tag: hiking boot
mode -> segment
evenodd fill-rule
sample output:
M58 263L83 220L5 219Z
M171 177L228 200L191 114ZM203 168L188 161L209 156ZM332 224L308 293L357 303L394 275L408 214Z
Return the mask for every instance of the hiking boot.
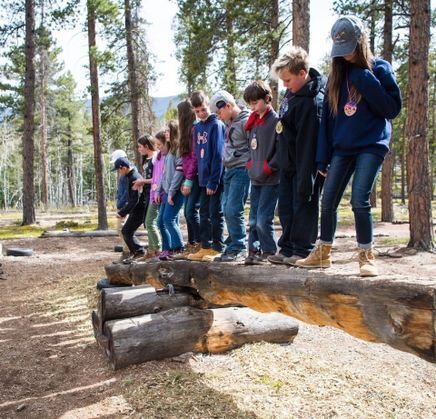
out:
M200 250L194 253L189 253L186 259L192 261L202 261L203 256L205 256L206 252L211 249L200 248Z
M214 261L219 262L244 262L244 261L246 257L247 256L245 251L240 251L242 252L233 252L223 253L222 255L215 258Z
M188 255L185 248L179 248L181 249L174 250L172 254L170 257L171 260L182 260L186 259L187 255Z
M273 264L287 264L284 260L288 258L287 257L281 253L277 253L279 254L269 256L268 259L269 262Z
M331 267L331 252L332 244L319 244L315 247L309 255L305 258L298 260L294 263L294 266L305 268L326 268Z
M203 249L206 251L203 253L203 257L201 260L204 262L210 262L214 261L215 258L221 255L221 252L211 248L209 249Z
M375 258L371 248L369 249L359 249L359 255L360 277L369 277L378 276L378 272L377 268L375 264Z

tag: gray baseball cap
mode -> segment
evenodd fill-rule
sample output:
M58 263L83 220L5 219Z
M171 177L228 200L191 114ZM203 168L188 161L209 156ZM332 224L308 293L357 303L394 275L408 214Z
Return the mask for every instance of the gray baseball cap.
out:
M355 50L359 38L364 30L363 24L360 19L354 16L342 16L334 24L331 30L331 36L333 43L331 54L331 58L338 57L342 57L351 54Z
M218 109L224 108L226 104L236 104L235 98L228 92L224 90L219 90L219 91L215 93L212 97L209 102L210 108L212 113L216 113Z

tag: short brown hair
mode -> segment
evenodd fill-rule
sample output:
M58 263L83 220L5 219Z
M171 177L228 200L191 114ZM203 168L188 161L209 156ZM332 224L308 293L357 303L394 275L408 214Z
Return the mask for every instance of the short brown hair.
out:
M307 52L303 48L296 46L292 46L289 50L277 59L273 64L271 70L274 74L278 75L281 70L286 69L292 74L298 74L302 70L309 73L309 61Z
M209 100L207 96L204 92L205 91L199 90L201 91L195 91L191 94L191 98L190 98L192 106L195 108L199 107L203 105L207 105L209 104Z
M263 99L267 103L271 102L272 98L272 92L270 88L266 83L261 80L258 80L253 82L245 88L243 97L246 103L248 103Z

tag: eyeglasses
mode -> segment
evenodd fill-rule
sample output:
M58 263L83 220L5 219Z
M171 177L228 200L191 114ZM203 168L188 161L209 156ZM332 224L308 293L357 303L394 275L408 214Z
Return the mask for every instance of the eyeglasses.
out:
M228 104L223 100L218 100L220 101L216 102L216 107L217 109L221 109L225 107Z

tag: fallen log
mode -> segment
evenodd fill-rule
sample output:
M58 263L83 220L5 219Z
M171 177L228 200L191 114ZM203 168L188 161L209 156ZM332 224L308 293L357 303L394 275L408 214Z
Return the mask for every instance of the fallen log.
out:
M65 231L44 231L40 236L40 238L66 237L115 237L120 235L116 230L100 230L78 231L72 231L69 230ZM134 234L137 236L146 236L148 232L144 231L138 231Z
M364 279L359 277L335 274L318 270L312 271L302 269L267 266L256 266L252 267L239 265L182 261L154 263L140 263L129 265L110 265L105 268L109 280L113 277L138 284L146 282L157 288L171 284L181 287L193 287L206 301L218 304L233 304L238 303L261 312L277 311L309 323L336 327L345 331L354 336L367 341L385 343L397 349L412 353L432 362L436 362L436 282L430 279L410 282L407 277L397 278L381 277Z
M107 321L104 326L104 333L107 338L107 344L106 353L113 368L118 369L133 364L176 356L187 352L220 353L233 349L247 343L264 341L274 343L292 342L298 331L298 324L293 320L277 313L261 314L247 308L223 308L207 310L203 310L191 307L180 307L161 312L126 319Z
M192 294L182 293L176 291L171 295L166 291L162 290L158 291L149 285L121 288L107 288L102 290L99 297L97 307L97 312L99 317L103 323L109 320L133 317L145 314L155 313L177 307L188 306L200 307L204 306L205 302Z

